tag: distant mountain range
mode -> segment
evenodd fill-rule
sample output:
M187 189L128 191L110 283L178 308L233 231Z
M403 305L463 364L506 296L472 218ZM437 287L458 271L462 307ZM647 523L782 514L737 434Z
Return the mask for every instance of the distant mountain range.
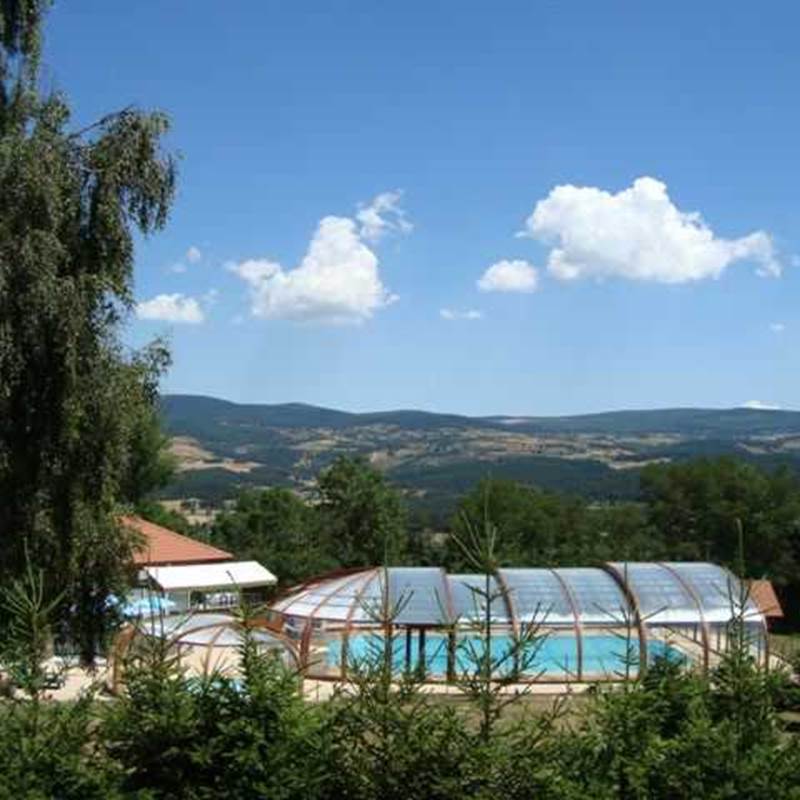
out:
M451 500L486 474L503 476L600 499L633 496L640 468L648 463L678 460L699 456L734 455L769 466L785 463L800 469L800 412L746 408L630 410L560 417L476 417L411 410L353 413L301 404L238 404L206 396L166 395L161 400L164 421L182 468L179 480L165 493L171 497L193 496L220 502L245 486L288 485L302 490L310 488L318 471L340 453L362 454L404 488L417 502L433 507Z

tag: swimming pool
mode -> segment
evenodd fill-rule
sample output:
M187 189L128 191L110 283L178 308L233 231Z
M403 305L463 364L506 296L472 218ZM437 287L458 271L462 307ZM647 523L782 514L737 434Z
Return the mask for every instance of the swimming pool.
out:
M573 634L549 635L538 643L536 651L523 658L526 674L533 676L541 675L545 679L577 679L578 662L577 641ZM610 678L625 672L626 641L612 634L590 634L582 635L582 676L589 678ZM404 633L394 637L392 644L392 660L394 669L398 674L407 669L417 669L421 663L420 650L421 638L418 631L413 631L408 642ZM359 633L350 636L347 647L347 664L365 663L373 659L383 650L383 637L378 633ZM447 637L439 633L426 632L424 648L425 672L430 675L442 677L447 674ZM483 644L477 636L462 634L458 639L456 654L456 669L461 672L474 671L483 651ZM663 657L682 662L689 660L684 652L661 640L651 640L647 645L648 661ZM500 633L492 639L491 656L497 665L509 651L512 645L510 635ZM342 662L342 640L334 639L328 645L325 664L332 669L338 669ZM639 648L638 640L634 638L630 643L634 663L629 674L635 675L638 670ZM510 657L500 665L500 672L512 669Z

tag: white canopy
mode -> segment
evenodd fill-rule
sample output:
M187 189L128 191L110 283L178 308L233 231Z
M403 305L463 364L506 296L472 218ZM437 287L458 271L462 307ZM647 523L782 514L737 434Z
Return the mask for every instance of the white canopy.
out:
M278 581L273 574L256 561L242 561L238 562L229 562L172 566L157 566L144 568L147 575L162 591L183 590L207 590L261 587L274 584Z

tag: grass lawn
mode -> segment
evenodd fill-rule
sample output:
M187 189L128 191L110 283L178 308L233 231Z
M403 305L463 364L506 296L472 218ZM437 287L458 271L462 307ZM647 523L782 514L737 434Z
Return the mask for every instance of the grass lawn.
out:
M778 634L770 633L770 647L772 651L786 658L790 658L800 653L800 633L784 634Z
M518 722L526 718L544 715L552 711L556 704L560 706L557 722L559 727L578 722L591 698L586 694L556 695L547 695L531 693L520 697L504 709L501 724ZM463 712L469 719L477 724L479 717L478 709L463 695L442 695L432 694L428 696L433 703L450 706Z

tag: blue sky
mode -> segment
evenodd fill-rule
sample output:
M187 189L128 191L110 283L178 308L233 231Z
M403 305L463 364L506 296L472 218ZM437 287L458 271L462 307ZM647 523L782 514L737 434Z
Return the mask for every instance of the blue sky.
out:
M48 83L69 93L77 126L130 103L167 110L174 124L168 143L181 153L179 190L169 227L137 250L136 295L140 304L125 334L135 346L165 331L171 339L175 362L163 388L251 402L299 401L357 410L411 407L478 414L552 414L669 406L800 405L800 198L798 187L800 127L800 7L797 3L483 2L178 2L58 2L49 20L45 53Z

